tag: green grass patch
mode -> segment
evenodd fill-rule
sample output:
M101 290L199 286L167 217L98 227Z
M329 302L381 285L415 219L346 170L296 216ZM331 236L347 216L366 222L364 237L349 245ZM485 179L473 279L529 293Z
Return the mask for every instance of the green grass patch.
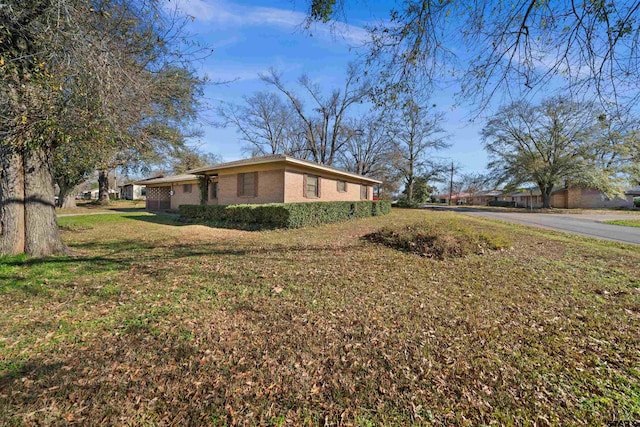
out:
M605 223L624 226L635 227L640 227L640 220L630 219L628 220L614 220L604 221Z

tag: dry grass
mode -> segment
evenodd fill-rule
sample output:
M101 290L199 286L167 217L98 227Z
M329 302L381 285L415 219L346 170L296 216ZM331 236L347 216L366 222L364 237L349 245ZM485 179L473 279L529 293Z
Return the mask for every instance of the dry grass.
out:
M134 201L128 200L118 200L112 201L107 205L100 205L94 201L78 200L75 208L57 208L55 213L65 215L91 214L121 212L131 212L135 211L144 212L145 205L145 201L138 200Z
M360 237L384 227L402 227L429 218L446 226L457 214L402 210L387 216L300 230L255 232L214 229L198 225L178 225L170 217L130 214L62 218L65 237L77 256L36 260L5 258L0 261L0 425L85 424L150 425L500 425L593 424L640 419L640 313L640 248L464 217L467 227L508 235L515 249L442 261L431 260L365 241Z
M441 260L463 257L472 254L481 255L491 251L508 249L511 245L510 239L503 233L498 232L495 228L490 230L479 230L477 223L473 228L462 222L462 218L452 218L444 222L438 217L430 220L426 219L416 223L400 227L386 227L364 236L366 240L382 244L392 248L426 257Z

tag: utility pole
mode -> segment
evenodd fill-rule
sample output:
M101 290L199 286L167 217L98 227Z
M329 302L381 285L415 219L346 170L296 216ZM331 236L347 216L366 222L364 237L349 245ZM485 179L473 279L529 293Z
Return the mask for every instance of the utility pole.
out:
M453 181L454 169L454 165L453 160L451 164L450 177L450 182L449 201L449 205L451 205L452 198L453 192Z

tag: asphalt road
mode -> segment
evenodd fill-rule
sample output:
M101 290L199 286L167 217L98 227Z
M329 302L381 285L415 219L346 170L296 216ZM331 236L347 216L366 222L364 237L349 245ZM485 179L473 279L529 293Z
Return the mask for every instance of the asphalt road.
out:
M597 238L625 243L640 245L640 228L608 224L601 222L606 220L629 219L640 219L640 215L628 214L612 212L572 214L568 213L558 214L534 213L525 211L519 212L503 212L467 207L446 207L433 207L433 209L441 209L450 210L469 215L488 218L537 227L562 231Z

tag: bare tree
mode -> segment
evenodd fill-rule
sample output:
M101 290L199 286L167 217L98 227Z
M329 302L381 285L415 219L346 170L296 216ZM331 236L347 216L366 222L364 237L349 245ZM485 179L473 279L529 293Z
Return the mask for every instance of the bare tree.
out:
M272 69L269 74L260 76L264 81L273 86L285 96L299 119L306 144L305 148L310 154L310 158L317 163L331 165L336 159L338 153L354 134L345 126L344 121L350 108L355 104L363 102L369 94L369 85L367 81L359 81L360 72L356 66L350 64L343 89L334 89L329 96L324 96L320 86L312 82L308 76L304 75L298 79L298 83L313 106L310 111L306 110L302 97L287 88L279 73Z
M415 81L430 83L437 77L452 76L463 83L462 99L475 99L481 107L498 93L505 93L516 99L542 89L547 90L552 80L564 82L563 91L572 90L577 94L596 93L607 110L637 104L640 97L640 57L639 52L640 28L637 24L640 14L640 1L545 1L531 0L466 2L459 0L411 0L399 3L391 12L389 18L369 28L372 38L369 63L379 71L382 92L415 91ZM309 20L326 22L344 13L343 0L310 0ZM467 51L460 50L460 46L467 46Z
M377 177L385 167L389 166L393 149L391 129L392 123L384 114L374 114L358 119L348 121L347 132L351 132L353 136L349 138L338 155L338 163L347 170L361 175Z
M413 203L414 184L417 176L421 176L430 181L446 170L446 167L429 155L436 151L448 147L444 130L441 126L444 117L443 113L433 111L430 107L419 105L415 99L409 97L404 103L399 113L400 117L396 119L396 126L393 131L395 153L394 157L394 166L400 174L405 185L407 198L409 205Z
M217 109L218 114L223 120L221 126L234 125L241 136L241 139L249 144L245 149L254 155L291 154L291 145L289 141L290 122L295 121L295 114L288 104L284 103L276 94L268 92L257 92L252 95L243 97L244 104L238 105L223 102Z

